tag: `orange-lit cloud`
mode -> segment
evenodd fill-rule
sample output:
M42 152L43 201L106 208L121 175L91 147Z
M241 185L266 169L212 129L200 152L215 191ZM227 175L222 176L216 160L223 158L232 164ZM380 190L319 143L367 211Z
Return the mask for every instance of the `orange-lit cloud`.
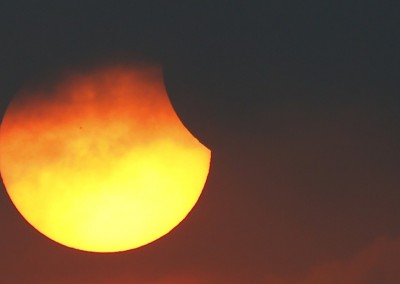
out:
M119 284L128 283L155 284L218 284L222 283L239 284L245 283L266 284L391 284L400 283L400 238L393 239L386 237L380 237L357 253L347 259L321 264L311 267L308 272L297 276L271 275L259 278L249 273L245 273L236 270L228 271L224 268L215 267L211 270L204 270L200 267L196 269L178 269L166 275L156 278L142 276L128 275L116 275L103 278L90 279L76 278L73 283ZM70 283L68 282L56 282L59 283Z
M216 267L208 270L200 267L187 269L183 268L172 271L163 276L153 277L141 275L126 274L120 275L116 273L112 276L101 277L97 276L77 276L76 278L60 279L56 281L57 283L100 284L120 284L129 283L152 284L218 284L222 283L239 284L245 283L266 284L391 284L400 283L400 238L393 239L386 237L380 237L357 253L347 259L320 264L310 268L308 272L297 276L271 275L259 278L252 275L250 271L247 274L237 270L228 271L224 268Z

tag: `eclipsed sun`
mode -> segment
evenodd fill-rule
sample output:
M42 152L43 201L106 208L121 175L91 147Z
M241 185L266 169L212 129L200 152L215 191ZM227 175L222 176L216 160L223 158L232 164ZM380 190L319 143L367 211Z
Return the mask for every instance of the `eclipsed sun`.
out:
M209 170L211 152L203 145L185 128L172 107L164 87L161 68L143 67L138 68L115 66L108 66L83 72L70 72L45 85L23 88L11 102L2 121L0 135L0 166L3 182L14 205L26 220L36 229L51 239L66 246L81 250L97 252L109 252L122 251L139 247L149 243L168 233L184 219L196 203L203 189Z

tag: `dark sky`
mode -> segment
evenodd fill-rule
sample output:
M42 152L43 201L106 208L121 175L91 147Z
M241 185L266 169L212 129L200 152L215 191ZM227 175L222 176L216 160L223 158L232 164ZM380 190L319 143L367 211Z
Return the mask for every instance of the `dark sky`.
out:
M210 174L200 200L183 223L162 239L139 249L113 254L99 254L76 251L50 241L27 224L12 205L3 186L0 191L0 283L29 283L36 284L65 283L146 283L167 284L178 283L357 284L400 283L400 52L400 5L395 1L275 1L194 1L118 1L56 1L40 5L32 1L5 1L0 2L0 77L1 115L15 92L29 80L48 76L67 67L83 68L108 61L156 60L163 65L167 90L176 111L188 128L211 149L213 154Z

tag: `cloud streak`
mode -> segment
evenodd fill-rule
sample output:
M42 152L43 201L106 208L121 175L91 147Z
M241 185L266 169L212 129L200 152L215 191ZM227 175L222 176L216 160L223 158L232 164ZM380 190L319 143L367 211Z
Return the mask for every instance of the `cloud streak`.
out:
M386 237L379 237L372 243L348 259L340 261L336 261L312 267L306 275L299 277L293 277L271 276L266 277L263 283L270 284L335 284L339 283L344 284L371 284L400 283L400 238L394 239Z

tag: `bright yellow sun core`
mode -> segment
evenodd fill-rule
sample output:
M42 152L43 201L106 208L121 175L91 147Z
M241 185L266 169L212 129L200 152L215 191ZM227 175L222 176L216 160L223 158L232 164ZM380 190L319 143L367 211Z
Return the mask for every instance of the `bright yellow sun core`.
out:
M0 134L0 167L3 180L10 198L18 210L31 225L54 241L76 249L97 252L111 252L128 250L145 245L165 235L183 220L198 200L208 174L211 154L209 150L193 137L180 121L172 107L164 88L160 69L151 67L135 69L129 67L109 66L87 72L70 73L47 88L24 88L18 93L9 106L3 119Z

